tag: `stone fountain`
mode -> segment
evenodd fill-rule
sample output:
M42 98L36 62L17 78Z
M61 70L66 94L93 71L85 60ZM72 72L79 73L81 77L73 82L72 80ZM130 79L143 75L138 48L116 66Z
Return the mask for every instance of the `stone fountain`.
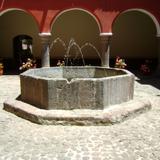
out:
M94 125L111 124L119 122L123 120L130 115L135 115L135 113L140 113L147 110L151 108L150 102L146 101L138 100L133 100L134 90L134 75L127 70L94 66L65 66L61 67L47 67L43 68L31 69L25 72L20 75L21 93L20 98L16 100L12 100L4 102L4 109L8 111L12 112L19 116L29 120L36 123L43 124L63 124L86 125ZM83 57L82 48L89 46L93 44L87 43L81 47L73 40L69 44L67 48L63 41L58 38L53 43L57 43L57 40L61 41L66 49L66 54L69 59L69 51L72 46L76 46L82 59L83 65L85 64ZM69 62L67 58L66 64ZM98 56L100 55L98 52Z
M118 104L128 101L133 99L134 81L134 76L126 70L113 69L109 69L102 67L89 66L87 67L55 67L29 70L20 75L21 87L21 100L28 103L35 105L39 108L46 109L61 109L65 110L78 109L103 109L111 105Z

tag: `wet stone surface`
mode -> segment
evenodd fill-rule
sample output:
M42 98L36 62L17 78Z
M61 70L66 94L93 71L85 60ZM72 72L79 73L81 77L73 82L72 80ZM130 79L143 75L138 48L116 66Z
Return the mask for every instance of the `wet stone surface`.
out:
M20 93L19 80L19 76L0 76L0 147L0 160L49 160L156 160L160 159L160 114L160 89L160 79L150 79L143 82L136 82L135 87L135 98L145 98L150 100L152 104L152 110L119 124L108 126L52 126L38 125L18 117L6 111L2 110L4 100L17 97Z

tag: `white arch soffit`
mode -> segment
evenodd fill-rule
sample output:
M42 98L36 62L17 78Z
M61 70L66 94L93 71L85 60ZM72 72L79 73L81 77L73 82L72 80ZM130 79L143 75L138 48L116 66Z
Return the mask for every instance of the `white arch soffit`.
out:
M93 17L97 24L99 29L100 34L101 32L101 27L100 23L95 16L96 15L94 15L90 12L87 10L80 8L69 8L71 9L67 9L62 11L56 16L52 22L51 27L51 31L52 29L54 24L57 19L63 14L69 11L72 11L77 10L82 11L88 14L92 17Z
M158 21L154 15L148 11L144 9L138 8L132 8L134 9L129 9L124 11L120 13L120 15L127 12L132 11L138 11L143 13L149 16L152 20L155 25L157 32L157 36L160 36L160 25Z
M21 11L27 14L33 16L25 10L18 8L8 8L10 9L6 9L1 12L0 11L0 16L1 16L6 13L12 11Z

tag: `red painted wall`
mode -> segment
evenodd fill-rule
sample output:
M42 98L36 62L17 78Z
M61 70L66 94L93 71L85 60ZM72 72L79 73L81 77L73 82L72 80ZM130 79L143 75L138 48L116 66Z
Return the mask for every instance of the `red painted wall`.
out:
M51 25L55 17L61 12L67 9L74 8L79 8L84 9L90 12L96 17L99 22L101 26L101 32L111 32L112 30L112 24L116 17L118 15L122 12L128 9L135 8L145 9L147 11L153 14L160 23L160 1L158 0L122 0L124 1L118 0L26 0L0 0L0 9L1 11L12 8L17 8L22 9L32 14L35 18L39 26L41 32L50 32L51 28Z

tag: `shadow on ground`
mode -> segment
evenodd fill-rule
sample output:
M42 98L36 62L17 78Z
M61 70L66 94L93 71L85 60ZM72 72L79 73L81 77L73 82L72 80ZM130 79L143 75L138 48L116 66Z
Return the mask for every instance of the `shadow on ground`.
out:
M144 75L136 71L131 71L136 77L136 81L141 84L144 85L150 85L158 89L160 89L160 75L158 75L155 73L153 73L149 75Z

